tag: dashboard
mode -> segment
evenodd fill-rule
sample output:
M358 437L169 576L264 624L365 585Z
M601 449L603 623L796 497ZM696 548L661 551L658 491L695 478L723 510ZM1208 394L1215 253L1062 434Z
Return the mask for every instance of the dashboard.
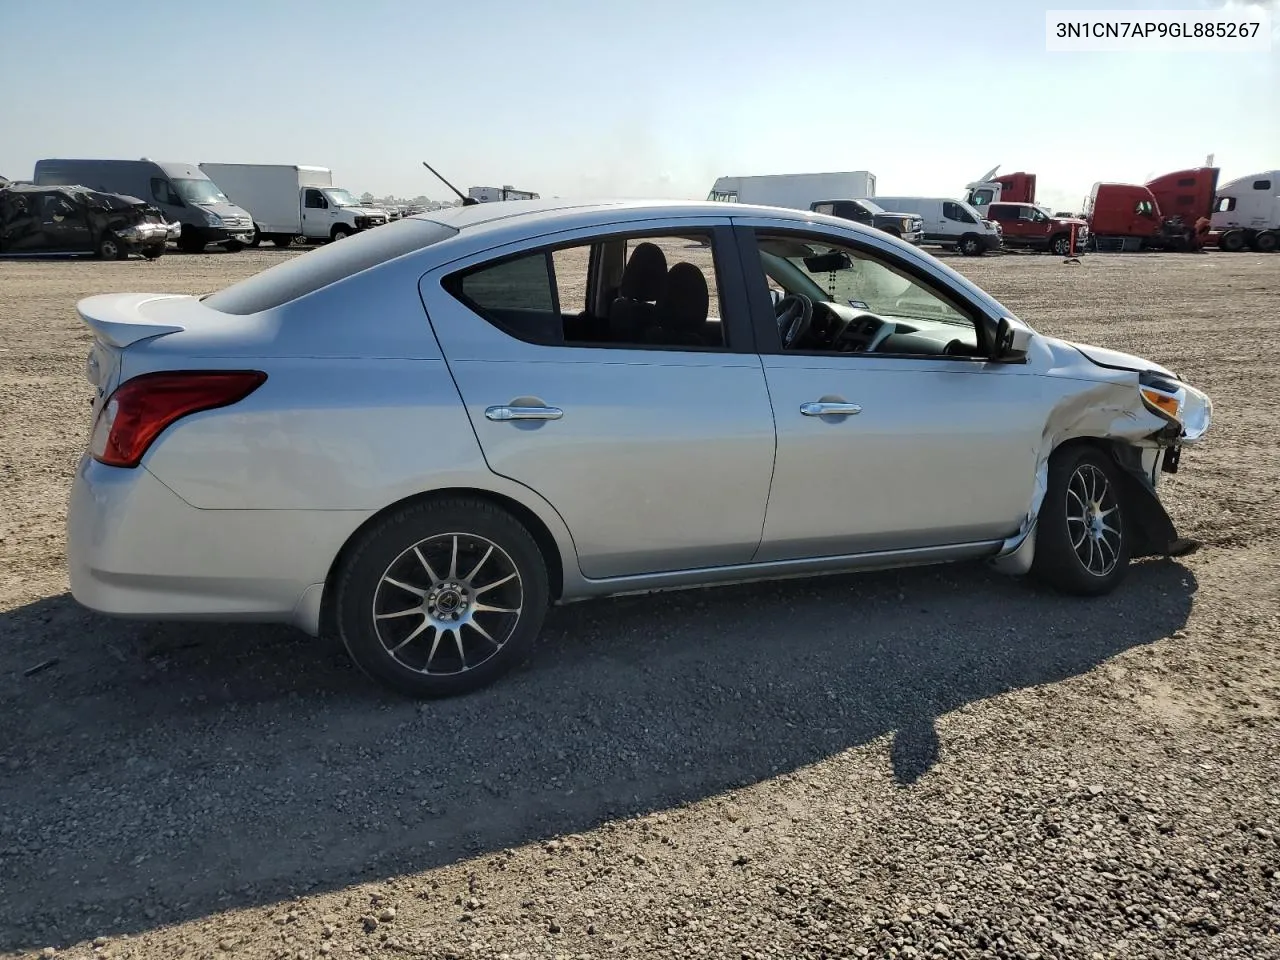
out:
M947 356L972 356L977 354L973 332L947 324L916 323L911 321L885 318L867 310L835 302L814 300L809 328L798 336L788 349L803 352L869 353Z

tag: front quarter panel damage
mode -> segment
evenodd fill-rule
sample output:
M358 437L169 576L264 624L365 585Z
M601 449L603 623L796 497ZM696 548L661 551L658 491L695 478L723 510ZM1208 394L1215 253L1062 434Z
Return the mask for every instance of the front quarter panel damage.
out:
M1097 366L1070 344L1037 335L1031 349L1031 363L1041 367L1045 376L1066 382L1046 420L1037 452L1033 495L1017 533L1006 541L992 563L1000 571L1016 575L1028 573L1034 556L1036 520L1046 493L1050 457L1066 443L1092 443L1112 455L1123 476L1134 544L1132 556L1182 555L1195 545L1179 539L1173 524L1158 497L1156 487L1163 453L1178 442L1179 427L1151 411L1140 397L1138 371Z

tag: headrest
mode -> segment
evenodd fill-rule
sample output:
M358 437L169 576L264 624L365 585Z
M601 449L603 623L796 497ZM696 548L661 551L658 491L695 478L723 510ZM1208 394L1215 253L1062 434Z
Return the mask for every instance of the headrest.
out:
M636 246L625 267L619 290L619 296L629 299L644 301L657 301L662 295L667 276L666 258L661 248L651 242L643 242Z
M673 266L667 274L665 291L658 304L661 321L667 327L683 330L696 330L707 321L709 309L709 293L706 280L701 270L691 263L681 262Z

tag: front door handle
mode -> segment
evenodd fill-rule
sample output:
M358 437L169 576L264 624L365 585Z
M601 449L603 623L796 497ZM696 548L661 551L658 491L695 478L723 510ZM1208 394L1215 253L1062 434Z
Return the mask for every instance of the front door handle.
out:
M801 404L800 411L803 415L812 417L857 415L863 410L859 404L843 402L833 402L815 401Z
M485 409L485 417L492 421L534 420L557 420L563 417L563 412L560 408L545 406L520 406L503 405L499 406L491 406Z

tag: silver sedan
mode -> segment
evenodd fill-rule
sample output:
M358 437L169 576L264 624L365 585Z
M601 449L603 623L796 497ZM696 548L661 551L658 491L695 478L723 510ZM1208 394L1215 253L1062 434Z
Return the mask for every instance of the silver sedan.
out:
M1132 558L1187 551L1156 495L1157 481L1210 426L1210 399L1170 371L1140 358L1043 336L939 260L882 232L814 213L732 204L670 202L585 204L540 200L475 205L410 217L298 257L206 297L142 294L91 296L77 310L95 338L85 370L96 390L91 437L75 477L67 526L71 591L88 608L125 617L278 621L338 635L359 667L386 686L417 697L455 694L487 684L518 663L534 643L548 605L598 596L747 580L978 559L1075 594L1102 594L1119 584Z

